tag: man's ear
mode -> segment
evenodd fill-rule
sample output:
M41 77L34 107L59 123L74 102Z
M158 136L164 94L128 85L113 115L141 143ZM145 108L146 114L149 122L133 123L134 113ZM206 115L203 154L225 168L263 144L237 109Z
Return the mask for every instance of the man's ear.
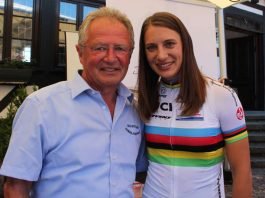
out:
M79 45L78 44L75 46L77 51L79 60L82 65L83 65L83 48Z
M79 57L80 59L82 56L82 49L81 48L78 44L75 46Z

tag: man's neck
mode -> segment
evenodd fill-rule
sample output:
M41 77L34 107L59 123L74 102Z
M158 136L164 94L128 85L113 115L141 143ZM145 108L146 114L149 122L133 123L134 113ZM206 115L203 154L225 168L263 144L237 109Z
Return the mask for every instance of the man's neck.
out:
M105 91L100 92L103 99L107 105L109 109L110 113L113 119L115 108L117 95L117 91L115 90L116 91L111 90L113 91L108 90L106 93L106 91L104 92Z

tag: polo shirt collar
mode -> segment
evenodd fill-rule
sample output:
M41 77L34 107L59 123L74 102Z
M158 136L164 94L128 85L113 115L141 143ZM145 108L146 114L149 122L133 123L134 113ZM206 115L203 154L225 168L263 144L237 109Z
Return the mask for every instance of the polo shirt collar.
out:
M128 99L128 100L131 104L133 102L133 98L134 98L133 94L124 84L120 83L120 86L118 88L118 95Z
M76 74L73 80L69 81L70 87L72 94L72 98L74 98L81 94L82 93L86 91L90 90L94 92L95 92L95 90L89 86L85 80L77 73ZM123 97L128 99L131 104L133 100L133 95L131 91L123 84L121 83L118 88L118 90L117 92L119 96Z

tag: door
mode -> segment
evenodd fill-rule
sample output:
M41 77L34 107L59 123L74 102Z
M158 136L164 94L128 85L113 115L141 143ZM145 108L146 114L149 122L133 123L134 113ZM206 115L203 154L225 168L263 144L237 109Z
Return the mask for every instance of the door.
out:
M226 30L226 37L227 71L228 78L231 80L231 87L236 89L239 97L245 110L262 110L264 105L263 104L263 89L264 85L263 78L263 69L259 61L261 52L259 46L260 38L263 38L258 34L247 32L237 32L234 30Z

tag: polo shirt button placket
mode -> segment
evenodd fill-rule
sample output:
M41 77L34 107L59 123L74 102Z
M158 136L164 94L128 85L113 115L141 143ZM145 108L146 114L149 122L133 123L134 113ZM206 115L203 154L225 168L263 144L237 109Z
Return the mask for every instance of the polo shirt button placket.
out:
M117 157L114 153L111 157L111 160L115 161L116 159L117 161Z

